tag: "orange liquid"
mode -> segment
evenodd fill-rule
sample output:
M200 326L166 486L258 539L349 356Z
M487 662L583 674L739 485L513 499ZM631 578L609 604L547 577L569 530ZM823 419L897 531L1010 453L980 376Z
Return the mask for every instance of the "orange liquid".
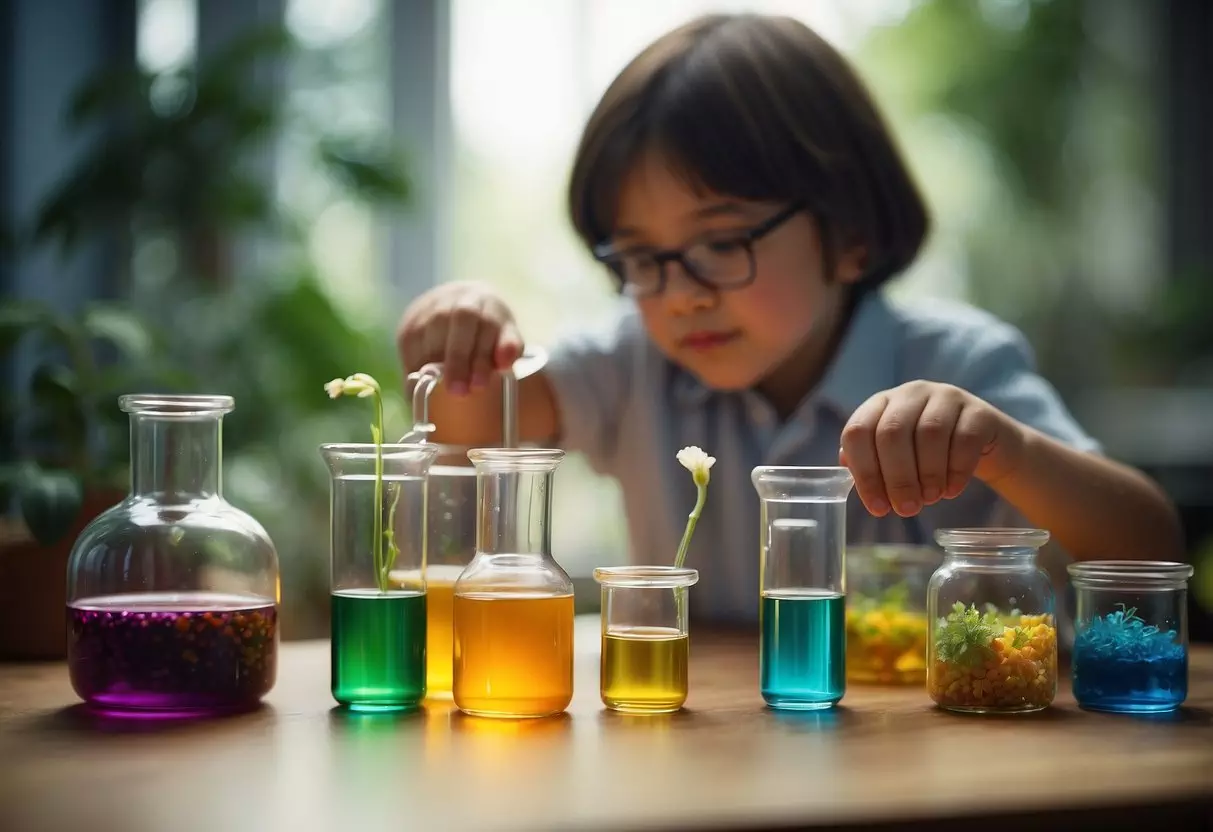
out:
M572 596L477 594L454 598L454 676L453 693L455 704L467 714L495 717L542 717L562 712L570 703L573 691L573 634L574 600Z
M453 621L454 585L464 567L438 565L427 567L427 696L431 698L445 698L451 695L453 676Z

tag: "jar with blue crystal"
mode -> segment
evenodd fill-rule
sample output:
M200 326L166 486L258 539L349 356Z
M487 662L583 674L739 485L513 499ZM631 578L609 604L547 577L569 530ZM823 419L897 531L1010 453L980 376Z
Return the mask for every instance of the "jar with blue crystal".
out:
M1075 699L1083 709L1123 713L1152 713L1173 711L1186 700L1188 681L1187 583L1193 572L1191 565L1174 562L1129 561L1088 561L1068 566L1075 597L1075 641L1072 656L1072 686Z

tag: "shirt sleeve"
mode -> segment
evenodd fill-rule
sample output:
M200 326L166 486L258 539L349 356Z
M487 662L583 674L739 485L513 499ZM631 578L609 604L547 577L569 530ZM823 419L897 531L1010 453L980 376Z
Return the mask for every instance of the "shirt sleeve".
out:
M983 332L981 340L974 347L956 383L1016 420L1081 451L1102 453L1102 445L1085 432L1068 410L1055 388L1037 372L1033 351L1022 333L1010 325L1001 322Z
M610 473L616 453L621 420L631 391L639 349L645 336L635 310L627 309L608 325L598 330L565 337L552 346L544 371L552 387L558 408L560 429L559 444L567 450L584 453L592 467L600 473Z
M1056 389L1037 372L1033 351L1022 333L1010 324L991 318L981 321L981 326L965 326L949 334L947 348L939 351L933 377L965 389L1016 420L1081 451L1103 453L1100 443L1084 431L1066 407ZM1024 526L1026 521L1019 512L983 483L972 479L959 497L925 507L919 517L929 536L935 529L978 525L995 526Z

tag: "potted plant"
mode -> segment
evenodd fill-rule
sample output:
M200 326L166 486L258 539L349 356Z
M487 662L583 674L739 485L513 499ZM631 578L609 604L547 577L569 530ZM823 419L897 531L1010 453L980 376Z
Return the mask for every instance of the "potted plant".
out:
M125 416L117 409L117 396L148 383L171 384L173 377L154 368L155 340L149 327L119 304L92 304L71 315L60 314L46 304L29 301L7 301L0 305L0 360L27 359L32 369L0 408L0 432L14 446L13 461L0 466L0 497L11 512L0 520L0 582L7 596L0 608L0 659L61 658L65 648L65 565L73 540L91 519L124 497L128 463L128 439ZM114 359L103 366L95 356L109 352Z

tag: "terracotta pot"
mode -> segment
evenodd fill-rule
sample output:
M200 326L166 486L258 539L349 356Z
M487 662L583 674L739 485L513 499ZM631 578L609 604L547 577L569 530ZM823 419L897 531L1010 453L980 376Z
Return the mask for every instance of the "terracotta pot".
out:
M83 528L101 512L121 501L125 495L118 491L99 490L86 493L80 513L71 530L58 543L48 547L34 541L20 522L0 520L0 661L41 660L62 660L66 655L66 567L72 546Z

